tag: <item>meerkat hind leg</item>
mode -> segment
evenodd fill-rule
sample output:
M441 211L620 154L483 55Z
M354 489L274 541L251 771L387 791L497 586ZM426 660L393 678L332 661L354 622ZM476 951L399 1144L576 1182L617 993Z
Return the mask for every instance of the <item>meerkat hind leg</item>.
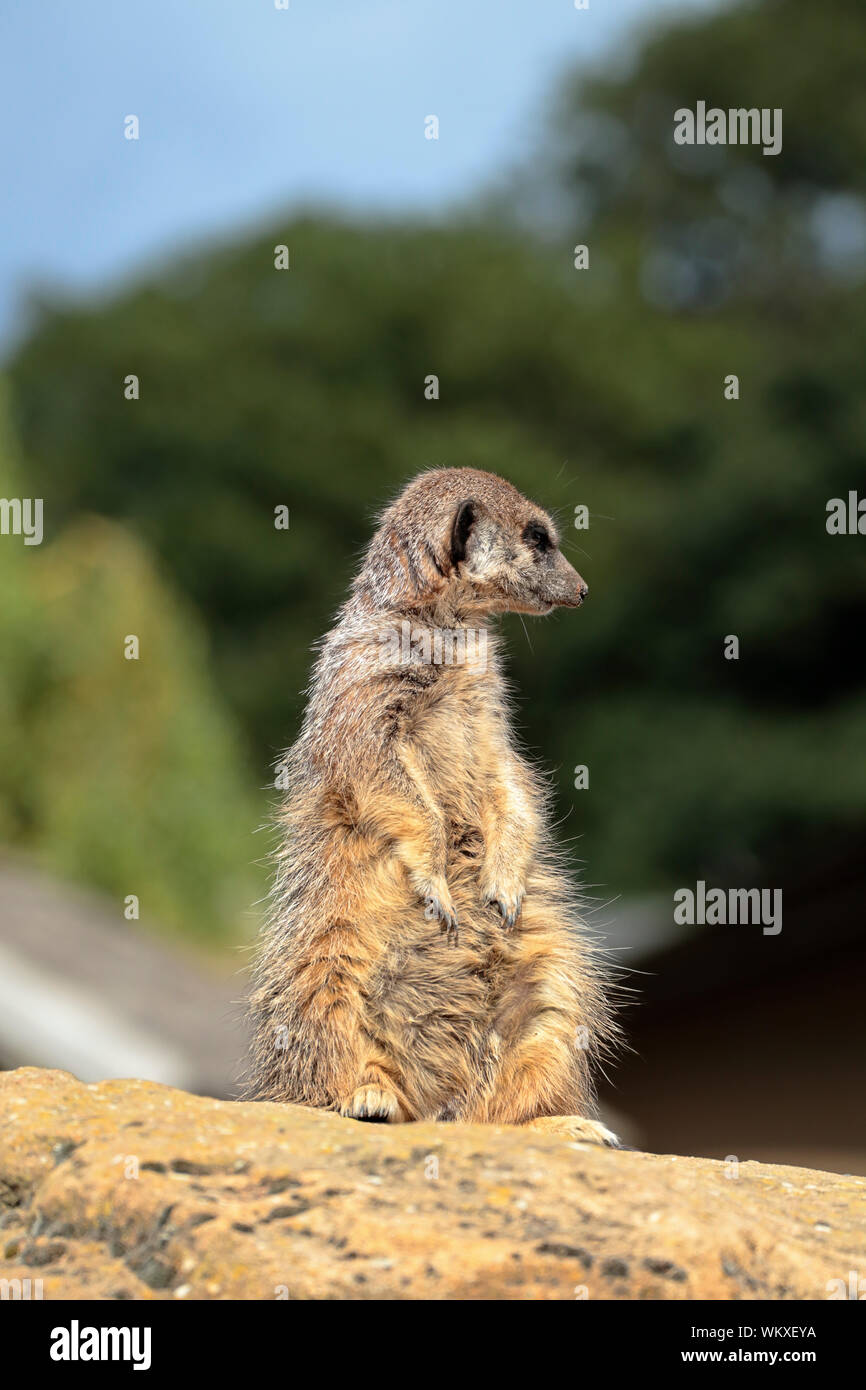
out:
M581 1112L592 1110L593 1100L587 1058L576 1042L581 1023L590 1029L604 1027L605 1020L592 978L569 940L558 927L556 901L549 902L527 895L526 919L514 938L511 976L501 993L492 1023L497 1044L495 1069L490 1083L471 1100L461 1118L488 1123L517 1125L579 1141L618 1147L618 1138L600 1122Z
M404 1117L399 1102L394 1094L377 1086L363 1085L357 1088L349 1099L341 1104L340 1112L344 1117L363 1121L383 1123L399 1123Z
M601 1122L577 1115L540 1117L527 1121L524 1127L580 1141L590 1142L611 1147L619 1147L619 1141L616 1135L604 1126Z
M407 1108L390 1082L389 1078L376 1067L368 1067L352 1093L339 1106L339 1113L347 1118L376 1123L401 1123L409 1119Z

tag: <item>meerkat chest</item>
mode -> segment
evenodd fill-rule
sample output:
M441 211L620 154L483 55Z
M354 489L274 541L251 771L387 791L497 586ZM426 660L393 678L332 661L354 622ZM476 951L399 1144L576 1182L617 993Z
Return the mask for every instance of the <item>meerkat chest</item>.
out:
M503 751L503 722L495 684L472 673L459 673L456 677L443 681L415 728L416 745L423 756L440 804L464 807L468 797L479 798L501 764Z

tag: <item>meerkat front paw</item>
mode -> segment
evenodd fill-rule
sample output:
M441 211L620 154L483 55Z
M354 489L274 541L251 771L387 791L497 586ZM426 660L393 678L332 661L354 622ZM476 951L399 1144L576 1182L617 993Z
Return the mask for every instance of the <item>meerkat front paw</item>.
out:
M339 1111L342 1116L357 1120L378 1123L398 1123L404 1121L406 1117L398 1099L393 1093L382 1087L374 1084L363 1084L357 1088L349 1098L340 1105Z
M510 929L514 927L521 913L525 892L522 884L511 882L489 882L482 890L483 901L498 912L506 929Z
M419 895L423 900L425 918L430 921L438 921L440 926L440 934L444 934L448 940L456 943L459 925L457 915L445 879L437 879L420 886Z

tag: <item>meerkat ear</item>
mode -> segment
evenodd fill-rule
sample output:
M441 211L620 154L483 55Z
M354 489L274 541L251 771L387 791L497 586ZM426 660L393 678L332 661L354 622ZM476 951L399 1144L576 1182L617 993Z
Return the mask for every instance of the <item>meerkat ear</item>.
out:
M476 519L476 507L474 501L466 500L459 505L453 521L451 536L451 562L454 569L465 559L468 540Z

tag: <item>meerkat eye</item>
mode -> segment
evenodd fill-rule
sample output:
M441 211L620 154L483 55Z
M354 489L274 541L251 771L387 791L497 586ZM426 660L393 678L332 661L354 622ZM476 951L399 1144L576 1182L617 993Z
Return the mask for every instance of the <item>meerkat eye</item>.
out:
M544 554L554 546L546 527L539 522L529 522L523 530L523 538L527 545Z

